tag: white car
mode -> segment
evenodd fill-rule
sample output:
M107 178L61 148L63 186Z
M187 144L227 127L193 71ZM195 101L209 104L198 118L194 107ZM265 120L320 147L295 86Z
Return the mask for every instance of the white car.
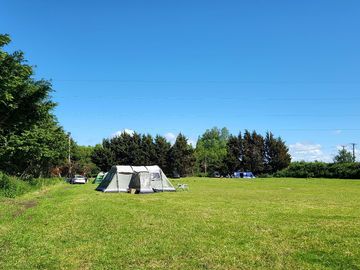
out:
M75 175L70 181L71 184L85 184L87 181L86 177L85 177L81 175Z

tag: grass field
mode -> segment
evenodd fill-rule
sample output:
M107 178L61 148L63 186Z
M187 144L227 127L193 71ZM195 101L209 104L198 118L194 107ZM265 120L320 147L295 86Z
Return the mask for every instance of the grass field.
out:
M14 199L0 198L0 269L255 269L360 269L360 181L351 180L299 179L265 179L247 180L188 178L173 182L189 183L190 191L144 195L118 194L106 194L94 191L95 186L91 184L81 185L60 184Z

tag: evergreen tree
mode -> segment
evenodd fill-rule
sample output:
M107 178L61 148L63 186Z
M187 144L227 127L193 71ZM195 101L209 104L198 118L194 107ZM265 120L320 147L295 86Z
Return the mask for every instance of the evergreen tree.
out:
M147 165L148 160L148 156L145 156L144 150L142 147L142 135L135 132L132 136L130 134L130 141L128 153L129 158L129 162L127 163L123 163L123 164L139 166ZM149 153L149 157L150 159L150 155Z
M92 156L92 160L97 166L103 170L108 170L115 164L138 166L149 165L159 164L158 165L165 170L169 167L167 163L169 153L170 145L163 137L157 135L155 144L152 135L142 135L135 132L134 134L129 134L125 132L111 139L104 139L102 145L95 146L94 152Z
M226 155L224 159L224 163L225 163L227 169L227 173L231 175L236 171L240 170L241 168L242 152L241 146L242 142L242 139L241 132L238 137L234 136L231 135L228 140L226 147Z
M257 133L256 131L253 131L252 136L253 147L252 152L253 156L252 157L252 171L256 173L263 173L264 171L264 157L265 153L264 144L264 139L262 135Z
M155 139L155 147L154 145L156 155L154 164L156 164L166 173L171 173L168 162L170 151L171 145L164 137L157 135Z
M107 172L115 163L115 159L114 154L108 146L109 142L108 140L104 140L102 145L96 145L92 154L91 159L94 164L101 169L101 171Z
M181 175L179 176L184 176L192 174L193 169L195 161L194 152L192 146L188 144L187 139L185 136L180 133L177 137L175 143L171 148L170 151L169 160L170 166L173 172L175 172L175 171Z
M113 153L114 157L114 163L111 165L123 165L132 164L132 159L131 148L133 143L132 140L132 136L136 135L137 134L131 135L130 135L125 132L113 138L111 138L108 144L110 152Z
M254 131L251 133L247 130L245 130L243 144L244 153L242 162L243 164L244 170L248 170L251 171L256 174L261 173L264 171L264 151L265 153L264 144L264 140L262 136Z
M264 157L265 165L265 172L270 173L274 173L287 167L288 167L291 161L291 156L290 156L288 148L280 137L278 138L274 138L273 134L271 132L267 132L266 135L264 142L265 143L264 148L265 146L265 159Z
M141 141L141 147L143 158L143 164L150 165L154 165L156 162L156 151L154 141L151 135L149 134L147 135L143 135Z

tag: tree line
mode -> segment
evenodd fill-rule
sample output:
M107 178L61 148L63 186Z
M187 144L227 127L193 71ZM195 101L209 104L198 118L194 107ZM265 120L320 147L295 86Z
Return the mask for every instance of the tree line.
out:
M198 140L195 149L190 145L187 138L182 134L178 135L174 144L172 146L164 137L157 135L154 139L150 134L142 135L137 133L129 134L125 132L113 138L103 140L102 144L95 147L92 157L92 161L101 169L105 171L109 170L112 165L117 164L144 165L150 165L157 164L167 173L171 174L176 173L182 176L191 175L199 175L210 176L217 172L224 176L228 175L232 175L234 171L240 170L245 171L251 171L257 174L268 173L273 173L287 167L291 160L288 150L284 142L281 138L275 138L271 132L268 132L265 137L255 132L250 132L246 129L243 136L241 133L237 136L231 135L226 128L219 129L215 127L206 131Z
M92 160L102 171L108 171L113 165L122 164L137 166L146 165L158 165L163 169L165 173L171 174L175 172L181 175L189 175L193 173L193 166L195 162L194 151L193 147L188 144L188 139L182 134L178 135L174 144L172 145L167 141L165 137L158 135L154 138L150 135L142 135L135 132L134 134L129 134L124 132L119 135L109 139L104 139L101 145L96 145L92 156Z
M291 161L289 150L284 141L279 137L275 137L271 132L267 132L265 137L255 131L245 130L243 134L240 132L237 136L229 134L229 131L225 128L220 129L214 128L206 131L203 135L199 137L196 148L197 168L198 172L203 172L207 175L217 171L224 175L231 174L235 171L250 171L256 174L271 174L287 167Z

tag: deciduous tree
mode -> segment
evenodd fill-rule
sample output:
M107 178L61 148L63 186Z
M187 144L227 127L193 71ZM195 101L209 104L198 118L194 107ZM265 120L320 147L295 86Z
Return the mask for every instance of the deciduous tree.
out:
M339 150L337 155L334 158L334 163L349 163L354 162L353 156L350 152L345 149L340 149L342 150Z
M50 100L50 94L52 90L52 86L50 82L45 80L38 80L34 79L34 74L33 67L27 64L24 55L21 51L16 51L12 53L4 51L4 46L10 43L10 37L7 35L0 35L0 169L12 174L35 176L45 175L49 173L50 167L59 165L63 160L66 155L66 147L67 137L64 131L58 124L52 110L56 104Z

